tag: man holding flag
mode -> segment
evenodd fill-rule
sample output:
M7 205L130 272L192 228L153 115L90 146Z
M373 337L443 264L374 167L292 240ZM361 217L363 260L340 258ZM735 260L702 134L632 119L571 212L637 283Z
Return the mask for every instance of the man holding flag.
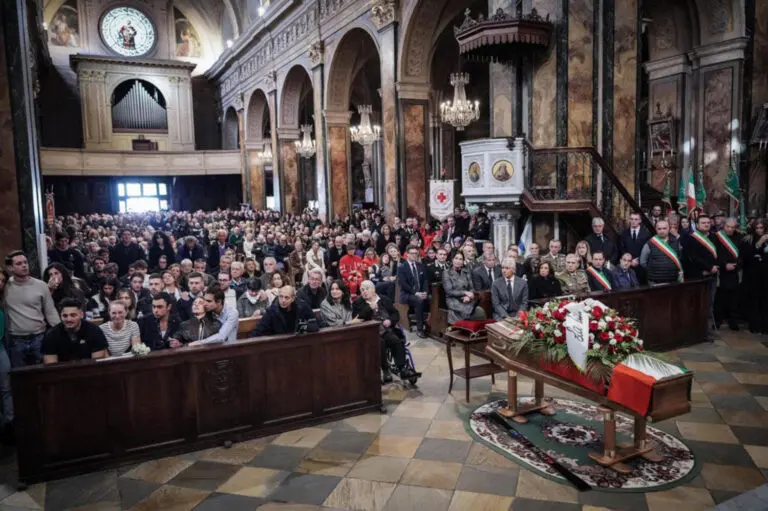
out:
M715 325L718 329L723 321L727 321L730 329L738 332L737 317L737 312L739 281L739 271L741 267L741 260L738 246L734 239L737 227L737 219L729 218L725 222L724 229L717 231L714 236L717 247L718 257L718 265L721 269L719 273L719 283L716 296L715 307Z

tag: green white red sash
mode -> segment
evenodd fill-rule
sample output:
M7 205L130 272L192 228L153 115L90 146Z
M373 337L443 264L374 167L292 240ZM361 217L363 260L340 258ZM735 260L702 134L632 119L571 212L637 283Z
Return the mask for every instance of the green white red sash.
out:
M673 261L678 270L678 281L683 283L683 271L681 263L676 253L669 244L657 235L650 239L650 242L655 246L663 253Z
M731 240L728 236L721 231L717 231L716 234L717 237L723 245L731 254L734 258L739 259L739 251L735 244Z
M697 231L693 233L692 237L695 239L711 253L716 260L717 258L717 250L715 246L712 242L708 237L704 236Z
M610 283L601 272L594 269L593 267L589 266L586 271L595 278L605 290L611 290L612 288Z

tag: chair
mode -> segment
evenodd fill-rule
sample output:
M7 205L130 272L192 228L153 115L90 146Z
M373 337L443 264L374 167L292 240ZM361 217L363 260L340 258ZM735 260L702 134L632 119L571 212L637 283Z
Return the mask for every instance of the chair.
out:
M411 328L410 308L408 304L400 304L400 286L396 284L395 297L395 301L394 305L399 314L400 318L400 322L405 329L406 332L410 332Z

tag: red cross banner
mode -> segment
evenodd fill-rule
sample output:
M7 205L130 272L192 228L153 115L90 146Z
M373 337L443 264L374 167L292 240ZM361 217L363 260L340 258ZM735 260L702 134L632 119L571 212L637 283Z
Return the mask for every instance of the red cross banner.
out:
M454 180L430 180L430 212L433 217L442 221L453 213L454 203Z

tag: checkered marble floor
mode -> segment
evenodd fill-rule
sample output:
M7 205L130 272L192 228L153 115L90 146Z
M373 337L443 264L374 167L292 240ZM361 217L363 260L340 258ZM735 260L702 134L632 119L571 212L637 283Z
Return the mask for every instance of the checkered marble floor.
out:
M686 485L665 492L613 494L595 491L578 494L573 488L545 480L470 439L459 419L457 405L464 406L464 380L458 380L452 394L448 394L448 369L444 346L430 340L412 339L411 350L423 377L417 390L407 390L396 383L384 387L387 415L371 414L237 444L228 449L217 448L32 486L25 492L15 492L15 461L11 452L0 457L0 511L27 509L133 510L142 511L167 510L249 510L272 511L334 509L357 510L479 511L504 510L660 510L691 511L709 508L764 484L768 475L768 337L723 330L721 339L675 352L695 374L692 397L692 413L655 425L684 439L693 447L703 466L701 475ZM491 384L490 377L471 381L471 405L483 404L491 391L506 391L504 377ZM768 509L765 487L742 497L752 499L745 509ZM521 393L531 393L531 381L519 383ZM569 397L565 393L547 387L547 395ZM457 356L456 366L464 365Z

